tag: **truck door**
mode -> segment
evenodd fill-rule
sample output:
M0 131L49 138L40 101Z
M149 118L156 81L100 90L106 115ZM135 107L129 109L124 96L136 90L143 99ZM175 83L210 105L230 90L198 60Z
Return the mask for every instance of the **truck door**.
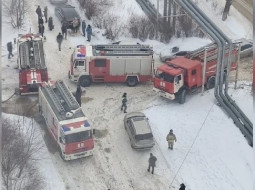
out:
M105 77L109 76L109 60L105 59L93 59L90 63L90 74L95 82L95 80L99 80L104 81Z
M73 66L74 77L75 76L79 76L80 74L85 72L86 71L85 67L86 69L86 61L84 60L75 60Z
M174 82L174 93L178 92L181 87L182 87L184 82L183 81L183 75L181 74L176 76L175 75Z

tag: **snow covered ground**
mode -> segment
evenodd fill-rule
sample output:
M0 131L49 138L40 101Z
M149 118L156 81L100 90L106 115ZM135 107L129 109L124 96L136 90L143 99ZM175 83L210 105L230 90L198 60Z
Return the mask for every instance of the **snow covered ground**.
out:
M50 151L45 153L49 159L42 163L48 184L46 190L60 189L79 190L89 189L94 190L104 190L108 188L112 190L164 190L168 189L177 190L182 182L186 184L188 190L213 190L217 189L248 190L252 189L252 150L239 130L223 110L217 106L212 89L205 92L204 97L199 94L192 94L187 97L187 102L183 105L163 99L153 93L151 82L132 88L127 87L123 84L93 84L88 88L84 88L86 92L82 99L82 108L97 132L95 138L95 152L92 157L68 162L63 162L55 149L49 143L47 147ZM57 48L56 37L60 29L60 23L54 14L54 7L46 0L31 0L29 12L26 19L27 26L20 31L12 30L7 24L3 22L2 67L2 96L4 101L11 96L18 85L18 72L16 68L16 55L10 62L7 58L6 43L16 37L18 33L27 33L31 27L32 31L37 31L37 17L35 10L38 4L42 7L48 6L50 16L53 16L55 27L53 31L46 30L45 34L47 38L45 45L45 50L48 70L50 78L54 80L63 79L74 92L76 85L68 80L69 59L75 45L80 44L89 44L80 34L70 36L64 41L61 53ZM152 128L156 143L152 150L136 151L130 147L129 139L123 125L124 114L120 111L121 97L124 91L128 94L128 112L135 111L143 111L148 118ZM199 5L224 31L234 39L240 38L246 35L250 38L249 29L253 25L240 15L231 12L226 24L220 21L222 17L210 10L210 1L199 1ZM175 46L187 47L192 50L211 42L209 39L188 38L190 39L173 39L168 45L152 40L148 40L143 43L153 45L155 51L156 65L160 63L157 56L161 50ZM251 120L253 117L252 98L250 82L240 82L236 91L230 84L230 93ZM134 0L124 1L115 1L114 7L122 6L122 15L129 15L131 9L140 14L139 8ZM177 137L177 141L172 152L167 148L166 135L172 127ZM154 176L147 172L148 160L150 151L158 158ZM93 28L95 35L92 39L92 44L110 43L101 35L103 31ZM7 101L16 109L23 105L18 96ZM123 36L120 40L139 42L139 40ZM41 129L42 136L47 140L48 133ZM69 3L79 7L76 0L69 0ZM78 9L80 14L83 18L85 13ZM237 25L239 29L233 32Z

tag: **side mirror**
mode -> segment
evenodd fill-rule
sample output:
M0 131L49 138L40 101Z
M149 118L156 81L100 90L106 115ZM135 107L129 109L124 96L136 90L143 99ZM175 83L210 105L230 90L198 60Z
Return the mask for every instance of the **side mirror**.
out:
M62 137L59 137L60 144L61 143L63 143Z
M92 131L93 135L94 135L96 130L94 128Z

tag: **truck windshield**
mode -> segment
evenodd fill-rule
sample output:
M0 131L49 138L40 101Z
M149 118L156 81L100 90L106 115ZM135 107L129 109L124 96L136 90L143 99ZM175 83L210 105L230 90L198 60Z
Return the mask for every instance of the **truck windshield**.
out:
M67 144L76 142L80 142L84 140L86 140L92 138L92 134L91 130L87 130L89 131L85 131L71 134L65 135L65 143Z
M174 76L172 76L168 74L161 71L157 71L156 75L156 79L157 78L161 79L167 82L173 83L174 81Z
M146 133L148 134L144 134L136 135L135 138L137 140L144 140L149 139L153 137L152 133Z

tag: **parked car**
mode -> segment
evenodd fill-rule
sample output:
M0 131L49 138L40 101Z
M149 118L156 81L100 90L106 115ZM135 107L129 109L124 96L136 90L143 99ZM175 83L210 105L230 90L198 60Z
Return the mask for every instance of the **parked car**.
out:
M252 40L248 40L244 38L240 39L235 41L237 42L235 42L238 46L238 43L241 43L240 56L241 59L247 57L251 57L253 54L253 44Z
M72 5L64 4L66 5L60 5L55 7L55 14L61 22L61 23L66 22L68 23L68 28L70 29L74 28L72 26L72 22L75 17L79 19L80 21L80 17L76 11L74 6L70 6Z
M177 47L173 47L170 51L169 49L161 51L159 56L161 61L164 62L169 61L175 58L176 57L180 56L184 56L188 54L190 52L188 51L179 51L179 48Z
M53 4L64 4L68 2L68 0L51 0L49 1Z
M132 148L137 149L148 149L152 148L155 144L151 128L149 124L148 119L143 113L139 112L133 112L126 114L124 118L124 125L129 137L131 145Z

